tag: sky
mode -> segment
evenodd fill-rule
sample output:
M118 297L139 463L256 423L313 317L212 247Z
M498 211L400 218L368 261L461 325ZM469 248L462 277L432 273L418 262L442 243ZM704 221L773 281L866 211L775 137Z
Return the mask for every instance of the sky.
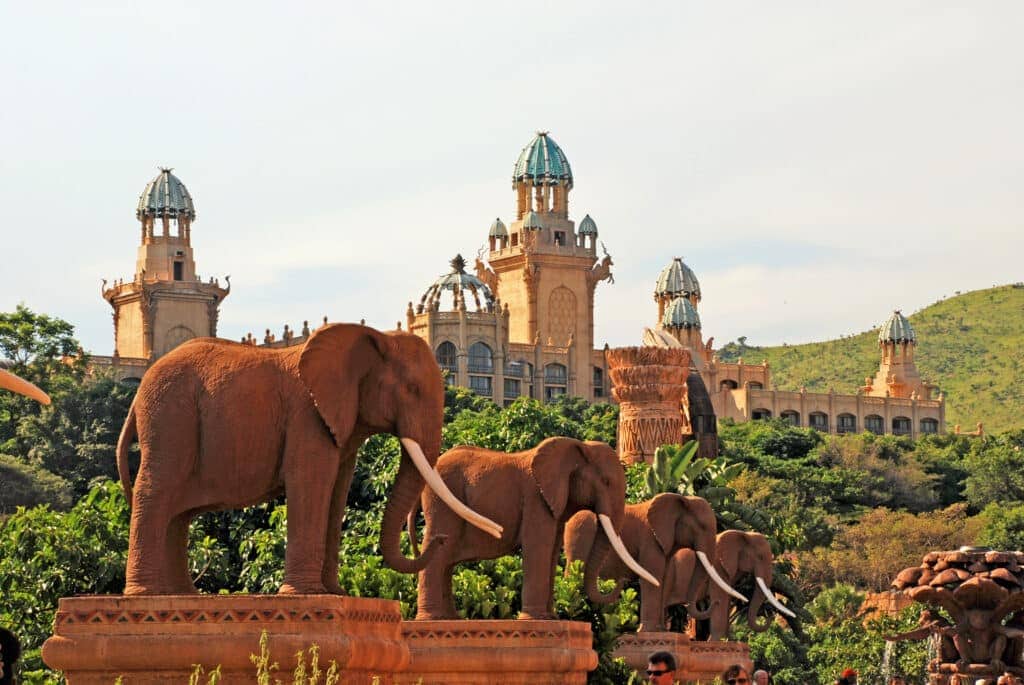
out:
M614 261L615 283L597 286L594 344L632 345L657 316L652 294L659 270L681 255L701 280L703 332L719 345L743 335L760 345L831 339L877 327L895 307L910 313L953 293L1023 280L1024 226L1024 3L888 2L450 3L446 2L318 3L2 3L0 9L0 312L20 304L70 321L87 351L109 355L114 345L110 306L100 297L101 279L131 278L140 234L134 211L138 196L160 166L172 166L196 200L193 246L200 277L231 275L232 291L221 308L219 335L232 338L328 318L392 328L458 252L470 258L483 245L494 217L513 220L512 164L537 130L549 130L573 165L570 218L591 214Z

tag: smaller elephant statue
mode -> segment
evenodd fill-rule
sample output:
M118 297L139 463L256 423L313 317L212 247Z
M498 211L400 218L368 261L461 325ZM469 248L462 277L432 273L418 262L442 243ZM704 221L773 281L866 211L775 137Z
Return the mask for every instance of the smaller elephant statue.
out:
M0 368L0 388L8 390L25 396L35 400L45 405L49 405L51 401L48 395L38 387L14 374Z
M659 581L627 554L617 532L622 524L625 504L625 473L615 451L606 444L558 437L546 439L534 448L513 454L466 446L455 447L439 457L436 467L448 489L475 511L500 525L504 531L498 540L466 524L432 491L424 491L422 499L426 538L443 536L448 540L419 574L417 620L457 619L452 593L452 574L456 563L495 558L521 550L523 561L522 619L554 619L552 591L565 522L582 509L592 513L600 522L602 532L594 546L592 561L585 576L588 594L598 594L596 569L609 553L609 544L632 570L656 585ZM409 516L409 531L414 534L414 515Z
M763 534L729 530L717 535L713 568L730 584L735 584L743 575L754 576L756 588L747 608L747 621L750 628L758 633L768 629L770 624L767 620L759 621L758 614L765 601L785 615L795 619L795 614L778 601L769 585L772 579L774 559L768 539ZM665 579L666 606L686 603L697 620L697 629L692 637L714 641L727 637L730 617L731 603L725 592L715 584L709 583L709 577L703 568L698 568L692 551L684 549L676 554ZM708 609L704 613L695 608L705 597L708 601Z
M663 577L675 552L686 547L691 550L724 591L742 600L746 599L720 579L711 565L710 557L715 553L716 518L708 502L702 498L663 492L648 501L626 506L621 535L627 551L657 578ZM591 513L584 511L574 516L568 523L564 534L567 564L576 559L589 560L592 556L591 549L597 537L597 521ZM665 628L665 602L663 596L663 587L641 580L641 593L640 632L661 631ZM609 558L599 574L620 581L619 586L635 577L630 569Z

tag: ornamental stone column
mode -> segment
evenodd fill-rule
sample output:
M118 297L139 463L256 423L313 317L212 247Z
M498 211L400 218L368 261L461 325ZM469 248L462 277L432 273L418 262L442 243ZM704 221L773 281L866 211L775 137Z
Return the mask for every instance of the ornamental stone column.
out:
M653 462L655 449L664 444L680 444L683 421L681 403L687 392L686 382L692 357L687 349L644 347L625 347L606 350L608 372L613 384L612 399L621 405L618 429L618 448L620 459L625 463Z

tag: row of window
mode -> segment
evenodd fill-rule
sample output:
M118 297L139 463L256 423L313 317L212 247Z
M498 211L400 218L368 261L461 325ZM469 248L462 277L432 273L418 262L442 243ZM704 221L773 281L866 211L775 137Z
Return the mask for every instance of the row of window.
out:
M841 433L858 432L857 417L849 413L841 413L836 418L836 432ZM910 435L912 431L912 418L900 416L892 418L891 432L896 435ZM882 416L876 415L869 415L864 418L864 430L877 434L885 434L885 422ZM825 432L829 430L829 416L822 412L813 412L808 415L808 426ZM934 434L938 432L938 420L931 418L923 418L920 422L919 432L923 434ZM798 411L787 410L780 413L780 418L795 426L801 426L801 417ZM753 411L751 416L754 420L771 418L771 410L761 408Z
M481 341L470 345L468 357L469 387L480 395L493 396L493 380L490 374L494 373L493 353L490 347ZM506 399L521 396L521 379L526 379L532 394L533 365L523 360L506 363L504 371L504 395ZM545 400L551 400L566 393L568 377L566 365L552 362L544 367ZM457 347L452 343L446 340L438 346L435 352L436 360L441 368L453 374L457 372ZM603 397L604 373L600 367L592 367L594 395L597 398Z
M738 389L738 385L737 381L729 379L720 381L719 390L733 390ZM754 381L746 383L750 389L758 390L763 388L763 384L759 382Z

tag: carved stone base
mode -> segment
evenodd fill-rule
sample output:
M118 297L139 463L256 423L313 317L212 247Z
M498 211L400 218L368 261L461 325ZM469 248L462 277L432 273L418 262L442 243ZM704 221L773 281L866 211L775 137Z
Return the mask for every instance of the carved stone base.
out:
M934 661L928 665L928 679L929 685L973 685L977 680L982 679L993 683L1005 672L1011 673L1019 678L1024 677L1024 668L1011 666L993 670L988 664L970 664L960 670L957 665Z
M581 622L546 620L442 620L438 621L410 621L402 623L402 631L412 657L407 671L397 675L395 682L404 685L482 685L490 683L513 685L582 685L586 683L587 672L596 668L598 658L592 647L590 624Z
M751 673L753 665L750 659L749 648L745 643L716 641L717 642L691 641L687 634L671 632L640 632L622 635L618 641L614 656L625 660L628 665L642 675L647 668L649 654L658 651L668 651L675 656L677 663L676 678L681 682L713 682L729 665L740 664Z
M267 630L271 659L281 666L275 675L290 683L296 652L317 644L320 649L320 666L325 672L331 660L337 661L344 683L371 683L376 675L382 683L393 683L392 674L407 667L410 653L402 640L400 606L395 601L327 595L170 595L162 596L89 596L61 599L55 619L55 634L44 643L41 656L49 667L63 671L70 685L108 685L121 675L125 685L148 683L187 683L196 663L208 671L220 665L224 685L255 682L256 670L249 657L260 653L260 634Z

